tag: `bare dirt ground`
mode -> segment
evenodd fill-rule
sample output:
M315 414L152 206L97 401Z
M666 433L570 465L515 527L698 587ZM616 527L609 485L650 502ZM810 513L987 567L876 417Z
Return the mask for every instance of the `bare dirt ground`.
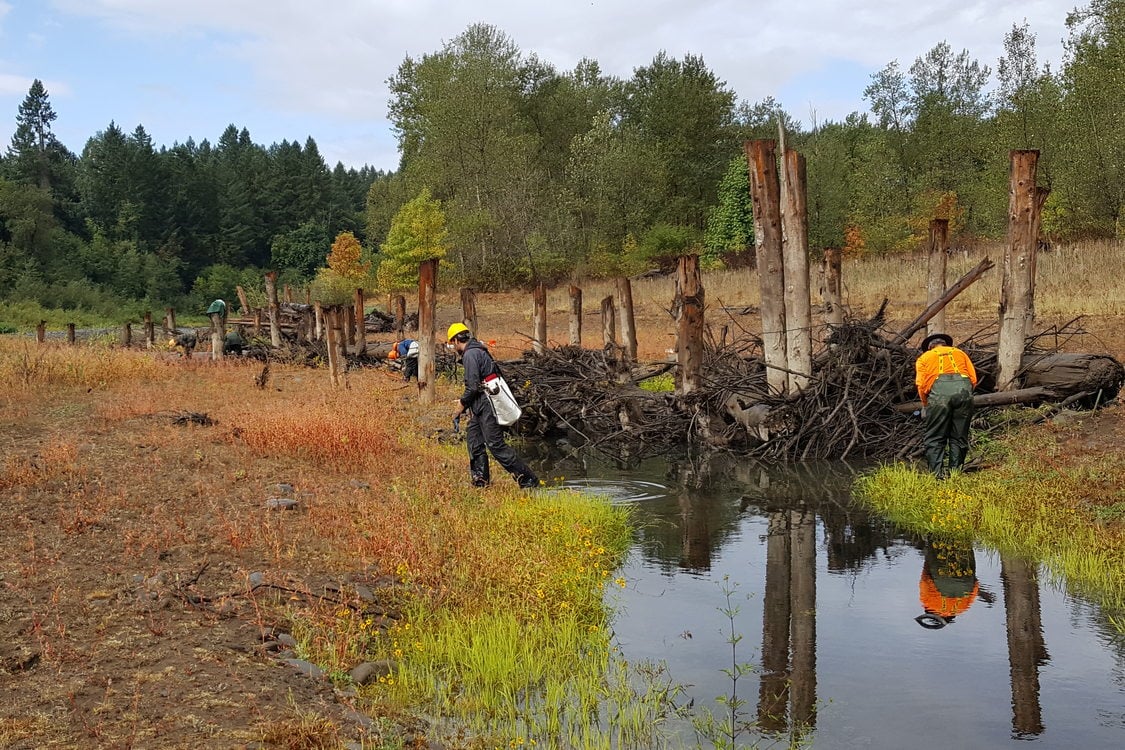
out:
M369 597L386 577L375 561L328 558L306 513L268 509L270 497L291 495L365 509L377 507L379 477L331 472L306 461L248 457L238 449L236 427L222 415L231 402L281 400L300 410L323 373L278 368L269 390L259 394L250 386L257 364L212 366L206 362L169 362L166 386L141 392L126 388L75 390L0 400L0 440L8 467L0 488L0 748L283 748L424 746L419 729L407 721L372 720L353 711L353 693L277 653L291 649L284 605L330 608L339 597ZM494 341L500 359L527 349L530 298L513 295L481 299L480 338ZM1119 451L1125 440L1125 410L1118 405L1072 422L1058 437L1077 451ZM352 387L411 411L424 435L446 420L446 401L421 412L412 403L413 391L378 372L353 377ZM641 358L664 359L673 339L668 315L652 307L639 313ZM1125 321L1115 316L1086 319L1091 335L1076 350L1105 351L1125 360ZM167 416L187 412L219 415L218 425L175 424ZM592 311L585 319L585 345L600 345L600 318ZM549 323L552 340L565 337L566 312L554 309ZM442 307L438 322L445 326L460 316L451 303ZM963 336L988 322L965 320L953 328ZM738 317L749 330L758 330L755 315ZM452 482L461 480L461 467L447 468Z

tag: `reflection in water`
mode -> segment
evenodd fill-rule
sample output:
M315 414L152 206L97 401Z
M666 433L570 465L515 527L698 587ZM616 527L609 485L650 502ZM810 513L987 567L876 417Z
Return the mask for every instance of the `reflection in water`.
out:
M1043 615L1035 564L1005 556L984 555L968 544L916 539L850 501L853 468L839 464L768 466L717 454L704 459L676 464L658 460L612 469L579 455L543 463L543 475L567 477L566 485L600 492L630 506L634 513L635 541L626 609L635 606L635 620L617 623L626 643L646 657L668 660L672 673L686 674L701 696L722 694L724 681L710 682L704 666L721 645L709 645L705 637L668 642L688 624L706 621L707 589L720 574L752 575L759 595L762 628L757 706L747 706L767 734L797 739L820 726L812 744L825 747L906 746L934 726L934 708L959 706L958 727L943 727L949 746L1003 747L1024 739L1098 746L1121 733L1093 717L1117 716L1122 677L1070 678L1081 662L1067 661L1066 653L1101 653L1099 644L1074 633L1072 623L1058 633L1060 594L1045 594ZM995 722L993 696L1002 683L991 683L992 656L1002 654L1006 637L1011 695L1011 733L989 733ZM916 683L908 675L946 669L972 677L960 687ZM983 606L994 602L987 583L1003 584L1006 629L1001 629L998 610ZM1039 679L1048 662L1043 623L1047 623L1057 658L1043 689ZM1040 689L1058 717L1046 736ZM947 630L923 634L911 620L921 608L920 624ZM885 744L870 744L875 732L888 732ZM818 523L824 555L817 567ZM828 702L817 711L818 691ZM826 617L817 625L818 606ZM692 602L687 613L679 602Z
M991 594L982 590L976 576L976 562L972 546L965 542L951 540L931 539L926 541L922 574L919 584L919 597L924 613L915 619L924 628L939 629L953 622L955 617L968 610L978 596L991 604L994 600Z
M1039 735L1043 730L1040 702L1039 668L1049 661L1042 629L1036 566L1024 560L1001 555L1001 575L1004 593L1013 712L1012 725L1014 737L1021 738Z

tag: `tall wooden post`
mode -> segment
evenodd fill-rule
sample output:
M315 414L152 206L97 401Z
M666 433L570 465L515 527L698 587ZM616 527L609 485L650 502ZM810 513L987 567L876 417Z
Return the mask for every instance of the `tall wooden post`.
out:
M146 311L143 317L145 341L146 347L150 349L154 347L155 341L155 334L151 311Z
M809 284L806 164L804 157L793 149L785 149L783 167L785 174L782 202L783 243L784 317L786 329L786 357L789 369L787 386L789 393L797 393L807 386L812 370L811 306Z
M341 353L343 333L340 321L339 307L333 305L323 309L330 379L333 387L340 387L343 382L342 373L343 369L342 364L343 358Z
M177 327L175 313L175 309L169 306L166 310L166 326L168 331L174 336L177 334Z
M223 358L223 346L225 335L225 323L224 314L215 312L209 315L211 326L211 348L212 360L219 360Z
M478 322L476 306L475 290L466 287L460 290L460 296L463 313L462 323L475 335L479 332L477 328Z
M419 270L419 324L416 338L419 344L419 365L418 378L419 400L421 404L431 404L436 396L435 371L435 350L436 287L439 259L431 259L421 263Z
M1038 150L1013 150L1010 154L1010 192L1008 242L1005 252L1001 298L999 307L1000 317L997 390L1012 390L1019 387L1018 375L1026 339L1034 321L1034 293L1037 247L1040 224L1040 210L1048 192L1037 187L1037 162L1039 154Z
M929 228L927 291L927 304L932 304L941 298L945 292L947 281L948 233L948 219L932 219ZM927 335L946 332L945 308L944 307L928 321Z
M359 357L366 354L366 331L364 290L358 287L355 291L355 313L356 323L355 327L356 353Z
M127 322L122 327L120 338L120 342L123 347L127 347L131 346L132 338L131 323Z
M841 250L837 248L827 248L824 252L824 290L823 297L825 308L826 322L833 326L842 326L844 319L842 300L841 267Z
M582 289L572 284L569 288L570 309L569 328L569 345L576 347L581 347L582 341Z
M259 336L261 332L262 322L262 308L254 308L253 313L253 323L252 332L255 337Z
M305 304L311 304L312 300L311 290L311 286L306 286L305 291Z
M75 323L67 323L67 329L66 340L69 345L74 345L76 341L75 328Z
M236 292L240 303L241 311L241 315L245 316L249 314L251 310L245 290L241 285L236 285Z
M284 287L284 301L287 303L293 303L293 293L292 286L287 283Z
M265 283L268 305L268 313L270 329L271 345L276 348L281 346L280 317L280 306L278 300L276 283L278 274L274 271L270 271L265 274Z
M314 313L314 338L319 341L326 337L327 326L324 308L321 302L318 300L313 303Z
M537 354L545 352L547 344L547 298L546 287L543 282L538 282L534 290L533 297L533 349Z
M677 394L685 395L697 390L701 385L704 327L704 289L701 282L698 255L684 255L679 258L676 282L676 300L675 307L678 311L677 340L677 357L679 374Z
M356 329L355 312L354 306L350 305L346 305L343 309L343 324L345 328L345 333L344 337L346 346L354 346L356 342L356 337L355 333Z
M603 337L603 346L604 350L607 354L614 355L617 347L615 326L616 310L613 296L609 295L604 298L601 303L601 317Z
M46 321L41 320L36 326L36 340L38 344L43 344L45 341Z
M622 345L626 360L630 362L636 362L638 348L631 284L630 280L626 277L619 277L616 281L616 296L620 305L619 310Z
M406 305L405 296L401 295L396 295L393 300L394 326L396 337L401 340L404 336L406 313Z
M775 152L775 141L762 139L745 142L744 147L749 166L750 190L752 199L757 263L760 285L760 304L764 360L767 367L767 384L777 393L784 393L788 384L784 295L785 290L780 211L780 189Z

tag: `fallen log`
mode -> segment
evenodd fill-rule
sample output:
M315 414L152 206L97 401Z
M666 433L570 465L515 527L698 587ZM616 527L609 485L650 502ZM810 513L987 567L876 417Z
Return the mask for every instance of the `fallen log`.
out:
M1051 389L1043 387L1032 387L1012 391L998 392L974 395L973 400L974 407L983 408L1017 404L1028 404L1059 399L1060 395ZM900 413L910 413L920 410L923 406L921 401L912 401L907 403L896 405L893 410Z
M1125 379L1125 368L1111 356L1103 354L1059 352L1041 355L1023 355L1018 378L1023 388L1042 387L1050 389L1063 398L1081 392L1093 394L1100 392L1102 403L1117 396Z
M906 341L921 328L957 296L966 289L986 272L994 267L994 263L987 256L975 267L964 275L956 282L937 300L931 304L913 321L893 338L892 344L900 344Z

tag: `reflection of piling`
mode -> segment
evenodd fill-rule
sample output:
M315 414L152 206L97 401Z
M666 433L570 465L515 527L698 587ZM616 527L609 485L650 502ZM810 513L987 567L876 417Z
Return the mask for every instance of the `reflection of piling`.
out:
M762 671L759 688L758 723L766 731L780 732L786 730L789 695L789 662L791 601L790 596L790 570L791 556L788 512L774 511L769 518L766 559L766 572L763 602L763 632L761 653Z
M708 514L700 505L700 498L694 493L686 492L680 495L678 502L681 515L682 545L681 565L688 570L701 571L710 570L712 550L711 543L711 527Z
M792 538L791 553L791 604L792 672L791 685L794 723L799 729L815 727L816 679L816 518L812 509L789 511Z
M1012 720L1013 736L1017 738L1039 735L1044 729L1040 707L1038 668L1049 660L1045 646L1040 617L1039 591L1035 566L1027 561L1001 555L1001 570L1005 604L1013 715Z

